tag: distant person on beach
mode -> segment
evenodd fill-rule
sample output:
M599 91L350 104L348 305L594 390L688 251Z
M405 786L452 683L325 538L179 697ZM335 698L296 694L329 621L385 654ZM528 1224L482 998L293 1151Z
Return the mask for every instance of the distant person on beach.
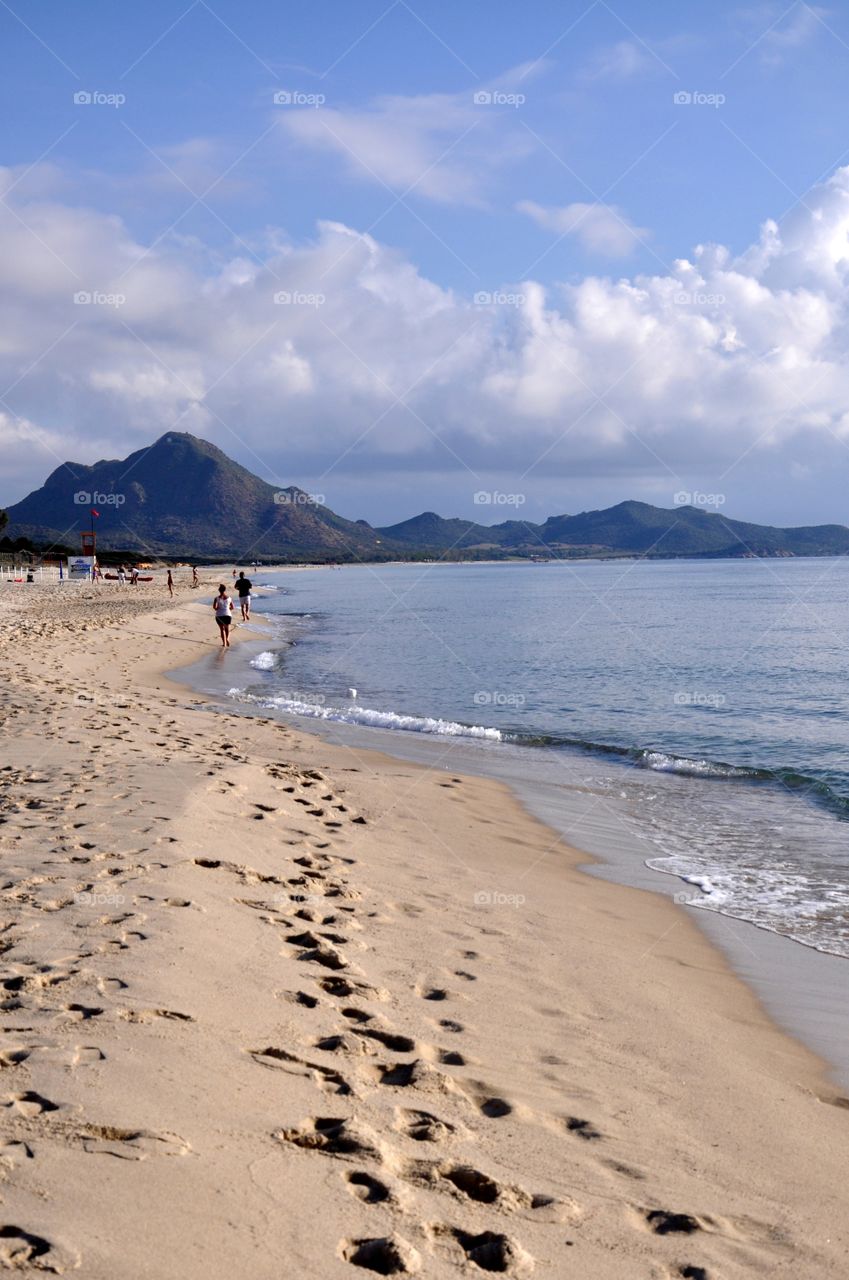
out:
M139 578L139 572L137 567L133 566L131 570L131 585L137 585Z
M174 591L174 587L172 573L170 567L167 572L167 587L169 592L169 596L173 599Z
M191 584L193 588L199 586L199 578L198 571L196 566L192 566L192 584Z
M124 565L120 565L118 571L118 577L119 583L124 584L126 583L126 574Z
M240 602L242 620L247 622L250 618L251 596L252 582L246 578L243 569L234 584L237 590Z
M222 642L222 647L230 647L229 633L232 621L233 603L227 592L226 584L219 584L219 594L212 603Z

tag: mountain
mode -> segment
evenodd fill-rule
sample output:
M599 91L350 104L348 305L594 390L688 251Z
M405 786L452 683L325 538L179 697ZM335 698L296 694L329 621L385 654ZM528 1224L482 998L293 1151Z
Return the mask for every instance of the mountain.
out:
M246 559L298 558L308 551L312 557L335 560L373 558L380 554L380 537L367 523L344 520L296 487L276 488L227 457L220 449L187 433L168 432L148 448L139 450L122 460L100 461L91 466L75 463L62 464L48 478L43 487L8 509L8 536L77 546L80 529L89 529L91 506L100 513L94 522L99 547L149 554L177 554Z
M279 490L227 457L220 449L189 434L171 432L123 460L102 461L90 466L69 462L54 470L42 487L8 509L7 538L78 546L79 532L89 527L91 506L100 513L94 521L100 548L143 556L162 555L232 560L329 561L443 558L580 557L614 555L722 557L849 554L849 529L836 524L786 529L752 524L690 506L665 509L629 500L607 509L549 517L542 525L513 518L490 526L428 512L384 528L342 518L295 486Z
M597 547L659 556L682 555L742 556L751 555L839 555L849 553L849 529L838 524L785 529L734 520L720 513L687 506L666 510L637 501L626 501L608 509L572 516L550 517L540 528L540 536L546 545L554 547Z
M432 512L425 512L420 515L391 526L378 528L377 532L384 542L409 548L424 548L437 550L464 549L489 545L501 545L504 538L501 526L483 526L458 518L443 518Z
M849 529L836 525L784 529L747 523L687 505L667 510L636 501L626 501L607 509L548 518L542 525L514 519L486 527L458 519L443 519L431 511L377 531L386 546L401 544L409 550L455 551L543 556L579 556L628 553L664 557L668 556L837 555L849 553Z

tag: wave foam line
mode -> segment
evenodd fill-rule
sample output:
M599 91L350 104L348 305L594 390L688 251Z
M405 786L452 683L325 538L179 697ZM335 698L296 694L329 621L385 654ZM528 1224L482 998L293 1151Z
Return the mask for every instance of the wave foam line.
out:
M279 697L258 697L248 694L243 690L235 688L229 691L229 696L279 710L289 714L328 721L441 736L466 737L498 742L502 741L502 733L498 729L429 717L421 717L360 707L340 708Z

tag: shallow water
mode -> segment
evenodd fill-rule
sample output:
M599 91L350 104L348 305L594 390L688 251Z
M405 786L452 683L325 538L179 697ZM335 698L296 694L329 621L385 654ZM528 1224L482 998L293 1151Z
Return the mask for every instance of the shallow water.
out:
M849 686L849 559L834 560L486 565L373 566L283 574L268 580L280 589L255 602L273 628L259 652L229 654L226 678L211 681L246 709L270 710L302 722L469 742L486 770L562 789L564 798L591 797L594 811L649 868L678 877L681 896L693 906L749 921L821 950L849 956Z

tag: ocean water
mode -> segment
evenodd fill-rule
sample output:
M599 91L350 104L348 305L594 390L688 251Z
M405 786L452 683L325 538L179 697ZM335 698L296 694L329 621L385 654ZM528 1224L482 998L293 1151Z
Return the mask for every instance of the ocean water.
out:
M226 675L216 674L214 687L246 710L271 711L308 726L356 726L358 731L464 742L485 772L545 779L549 787L586 800L623 834L651 873L676 877L683 902L752 923L823 951L849 956L849 559L796 560L359 566L257 577L277 589L254 603L272 628L260 644L228 653Z

